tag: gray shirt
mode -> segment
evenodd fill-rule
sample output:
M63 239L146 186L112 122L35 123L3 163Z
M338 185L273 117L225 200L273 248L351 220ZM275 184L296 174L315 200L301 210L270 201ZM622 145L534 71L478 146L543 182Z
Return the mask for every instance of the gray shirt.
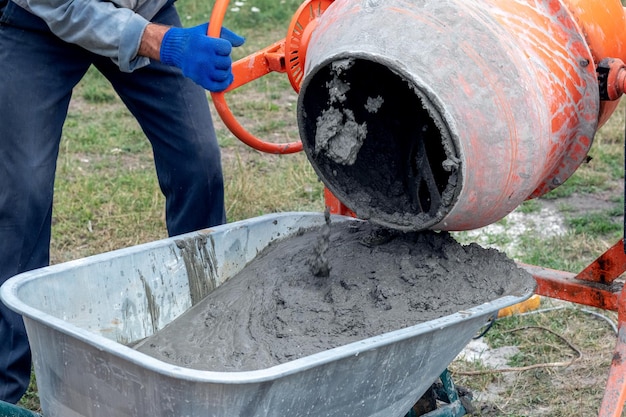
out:
M12 0L17 4L45 21L53 33L66 42L78 45L94 53L111 58L124 72L130 72L149 63L149 59L145 57L138 57L137 53L143 33L149 22L169 0Z

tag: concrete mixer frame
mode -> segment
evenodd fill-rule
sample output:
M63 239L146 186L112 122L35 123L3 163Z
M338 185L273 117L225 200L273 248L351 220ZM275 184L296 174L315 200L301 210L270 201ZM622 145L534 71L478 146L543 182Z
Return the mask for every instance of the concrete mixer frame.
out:
M536 292L538 294L593 307L614 311L618 312L618 330L616 346L614 352L603 399L600 408L599 417L616 417L621 416L626 398L626 289L622 283L615 283L616 279L626 271L626 256L624 252L624 242L622 238L621 240L605 252L580 273L575 274L529 265L521 265L533 275L538 284Z

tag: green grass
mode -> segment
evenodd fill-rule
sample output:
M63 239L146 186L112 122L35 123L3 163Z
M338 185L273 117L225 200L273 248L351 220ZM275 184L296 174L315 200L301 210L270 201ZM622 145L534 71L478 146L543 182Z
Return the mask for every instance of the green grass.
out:
M589 313L578 308L556 304L556 310L524 316L510 316L496 321L492 329L485 337L485 341L494 349L509 346L516 346L520 352L509 357L507 367L534 367L526 371L494 373L493 369L477 364L460 361L454 363L456 382L477 391L491 391L496 386L501 387L500 416L522 415L527 416L539 415L596 416L599 402L590 399L602 397L603 391L603 375L598 370L607 370L612 358L612 348L615 336L610 326ZM484 373L478 375L464 376L467 371ZM543 306L555 308L550 301ZM590 363L593 359L595 368L590 368ZM548 414L541 414L538 410L542 410Z
M264 30L272 29L278 26L286 29L292 15L302 2L298 0L247 0L243 1L230 1L227 13L224 17L224 25L238 32L247 37L251 34L257 35ZM176 3L184 27L188 27L205 22L210 20L214 2L205 0L181 0ZM236 3L244 3L239 5Z
M574 233L579 234L585 233L595 235L606 235L613 236L616 240L619 239L624 227L622 220L615 218L615 210L609 210L608 212L590 213L569 219L568 222Z

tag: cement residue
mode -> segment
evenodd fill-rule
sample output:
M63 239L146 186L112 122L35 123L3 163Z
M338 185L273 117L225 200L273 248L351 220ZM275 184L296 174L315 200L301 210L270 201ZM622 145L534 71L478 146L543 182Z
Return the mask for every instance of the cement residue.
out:
M184 261L187 274L191 300L193 305L204 298L208 294L215 289L217 272L214 247L213 242L209 235L200 234L191 238L176 240L176 244L179 249ZM207 239L210 239L210 247L207 243Z
M330 159L339 164L346 165L353 165L367 135L367 123L357 123L353 110L344 108L341 104L346 101L346 95L350 89L350 84L341 80L339 76L353 65L353 60L343 60L330 64L334 75L326 85L329 96L328 106L317 119L315 153L325 152Z
M366 110L370 113L377 113L378 111L384 103L384 99L380 96L376 96L378 97L368 97L365 106Z
M328 256L328 252L330 245L331 224L329 207L325 211L325 225L321 228L318 239L314 247L313 254L306 262L314 276L321 277L328 277L330 274L330 268Z
M203 300L156 334L145 340L137 349L166 362L200 370L233 371L262 369L366 338L442 317L510 294L518 296L530 293L534 285L532 277L496 249L485 249L473 244L462 246L444 232L404 233L382 229L368 222L347 221L332 224L328 253L329 277L318 278L306 267L320 234L320 229L313 229L271 244L238 274L220 286Z
M365 123L360 124L356 122L354 114L351 110L345 109L338 109L334 107L330 107L322 112L317 121L316 142L315 149L316 153L325 152L328 158L339 164L346 165L353 165L357 159L358 153L362 146L364 140L367 135L367 127Z

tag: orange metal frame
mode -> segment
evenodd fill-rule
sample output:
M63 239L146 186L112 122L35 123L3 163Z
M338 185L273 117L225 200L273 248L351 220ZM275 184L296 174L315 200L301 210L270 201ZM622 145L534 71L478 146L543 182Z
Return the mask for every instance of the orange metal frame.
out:
M614 281L626 271L626 255L624 251L624 240L622 239L599 257L578 274L569 273L530 265L520 265L531 273L537 282L536 293L542 295L589 306L618 312L618 331L617 340L603 400L600 408L599 417L617 417L621 416L626 396L626 287Z
M232 68L234 77L234 81L225 92L211 93L214 105L222 120L233 134L248 146L266 153L285 154L298 152L302 150L302 143L298 141L282 144L266 142L256 137L242 126L237 120L230 109L225 98L225 94L249 82L259 78L271 72L277 72L282 73L286 72L285 53L284 54L285 40L283 39L233 64ZM207 34L209 36L219 38L224 17L230 0L217 0L213 9Z
M225 91L211 93L212 99L218 113L225 124L236 137L249 146L263 152L277 154L287 154L299 152L303 149L301 141L279 144L261 140L244 128L238 121L230 109L225 98L226 93L272 72L287 73L293 88L298 92L302 74L302 67L304 60L304 54L300 52L305 50L316 20L334 0L308 0L303 3L296 13L288 31L288 37L233 63L232 70L234 77L234 81ZM229 0L216 0L211 16L207 35L213 37L220 37L220 33ZM312 7L315 2L317 7Z

